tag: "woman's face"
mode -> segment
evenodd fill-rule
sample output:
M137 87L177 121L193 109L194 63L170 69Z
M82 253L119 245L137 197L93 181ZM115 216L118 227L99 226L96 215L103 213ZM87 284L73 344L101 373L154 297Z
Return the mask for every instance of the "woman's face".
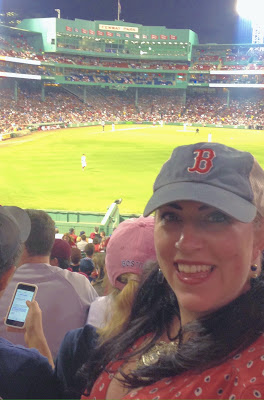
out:
M259 254L258 238L254 223L242 223L228 216L216 208L194 201L180 201L163 206L156 211L155 222L155 244L158 262L167 281L173 290L177 297L181 311L202 315L209 313L227 304L249 288L249 281L251 273L250 267L256 260Z

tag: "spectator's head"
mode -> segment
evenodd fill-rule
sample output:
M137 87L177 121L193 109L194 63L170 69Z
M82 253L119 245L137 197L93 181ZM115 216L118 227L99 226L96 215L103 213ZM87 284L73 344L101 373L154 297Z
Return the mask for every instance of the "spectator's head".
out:
M84 241L86 241L86 235L84 234L81 235L81 240Z
M93 239L93 244L95 245L100 243L99 239L96 235Z
M55 228L55 234L58 234L59 232L59 230L56 226Z
M92 259L94 263L95 267L96 268L98 272L98 276L97 280L101 280L104 278L105 272L105 259L106 253L104 252L100 252L94 254Z
M54 242L55 226L54 222L50 216L46 212L39 210L28 209L24 211L26 211L30 219L31 223L31 229L30 234L28 238L25 243L25 248L27 255L31 257L38 256L49 256Z
M75 229L74 228L70 228L69 231L70 236L71 235L75 234Z
M122 290L128 281L127 274L133 274L136 281L138 279L135 277L141 275L143 271L143 266L147 260L156 260L156 255L154 243L154 219L152 216L147 218L141 217L126 220L119 225L110 238L107 248L106 257L106 269L110 282L112 286ZM124 274L126 274L126 278L124 278Z
M99 231L99 227L95 226L94 231L97 235Z
M72 248L71 251L71 263L74 265L79 265L80 261L82 258L82 254L80 249L76 248Z
M6 207L0 206L0 296L7 285L15 270L15 263L20 253L22 243L24 243L29 236L31 227L30 220L27 213L23 210L17 207Z
M70 233L65 233L62 238L62 240L66 241L67 242L71 245L73 245L75 243L73 239L70 235Z
M85 234L85 231L80 231L80 236L79 234L80 237Z
M88 276L90 276L94 269L94 265L92 259L88 258L82 258L80 262L80 271L84 273Z
M51 265L59 267L63 269L66 269L70 267L71 252L71 248L69 244L64 240L60 239L55 239L52 249L50 257L50 263Z
M100 235L102 239L105 238L106 235L104 231L102 231L101 230Z
M108 278L112 286L112 301L110 313L112 318L107 322L104 328L99 330L100 339L101 343L116 335L128 320L132 307L135 295L138 289L144 265L147 261L156 260L156 255L154 243L154 218L151 216L147 218L142 217L129 219L120 224L111 236L107 247L105 263Z
M88 257L92 257L93 254L95 249L94 246L94 244L93 243L89 243L85 246L84 250L87 256Z

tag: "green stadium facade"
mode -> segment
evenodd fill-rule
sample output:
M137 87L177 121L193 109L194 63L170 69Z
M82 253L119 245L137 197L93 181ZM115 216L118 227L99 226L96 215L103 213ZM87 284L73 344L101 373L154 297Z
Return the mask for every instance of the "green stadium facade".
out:
M7 38L6 44L0 40L0 48L5 49L12 40L24 38L35 54L35 58L1 56L1 65L7 62L9 66L15 62L17 66L32 65L36 66L36 73L23 74L16 74L0 70L0 76L15 79L17 83L22 79L40 81L43 101L45 97L45 86L64 86L85 101L87 87L98 86L105 88L120 90L125 90L133 88L163 89L178 90L184 104L188 90L199 88L263 88L262 70L257 68L264 62L256 57L256 51L262 53L264 49L263 45L244 44L240 45L226 44L199 44L198 34L188 29L168 29L162 26L144 26L137 24L120 21L88 21L79 19L69 20L54 18L24 19L16 28L0 26L0 36ZM52 55L61 55L65 58L80 57L117 62L116 66L88 65L52 60ZM125 73L130 74L132 80L128 83L125 79L111 79L103 81L94 79L86 80L76 79L71 75L86 74L101 74L105 72L109 74ZM133 68L133 63L153 62L153 67L137 66ZM138 79L146 74L152 74L152 79ZM249 76L248 82L241 77Z

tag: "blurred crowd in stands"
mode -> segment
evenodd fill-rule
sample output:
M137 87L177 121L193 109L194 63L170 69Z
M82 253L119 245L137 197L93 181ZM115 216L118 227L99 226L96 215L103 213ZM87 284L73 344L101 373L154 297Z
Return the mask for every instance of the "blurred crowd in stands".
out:
M40 61L41 65L34 65L0 60L0 71L12 73L39 75L47 77L63 76L67 85L64 89L55 88L49 89L45 88L45 102L39 86L35 91L29 84L21 84L16 99L14 91L9 88L2 89L2 112L0 118L0 132L10 132L26 128L30 125L39 124L45 129L45 124L54 124L53 128L66 127L70 124L92 123L100 124L102 120L106 122L134 121L139 123L146 122L182 123L187 124L243 125L252 127L264 124L262 97L260 92L241 97L231 96L229 103L226 93L210 92L198 93L187 91L187 101L176 91L157 89L139 89L138 101L135 97L135 89L121 90L123 86L142 85L168 87L187 81L190 86L216 84L264 84L263 75L227 75L209 74L209 71L230 70L263 69L264 47L237 46L225 47L216 45L196 46L193 51L191 62L140 60L119 60L79 55L53 54L43 53L42 49L35 50L23 36L15 37L0 35L0 55ZM74 82L88 82L99 86L86 86L86 95L84 95L84 86L68 85ZM100 89L104 84L111 85L118 90ZM96 67L92 69L79 68L81 67ZM106 70L96 70L97 66ZM163 69L171 73L162 73ZM125 69L117 72L116 68ZM139 72L140 68L146 71Z
M185 70L198 71L221 70L231 70L235 69L240 70L256 70L264 68L262 64L264 57L264 47L250 47L249 45L227 49L225 48L212 47L196 48L193 53L191 62L187 62L142 60L115 60L77 55L53 54L43 53L42 49L34 49L27 41L25 37L19 38L0 35L0 55L28 59L37 60L43 63L60 64L65 64L89 66L95 66L109 68L142 69L163 70Z
M18 129L23 129L32 124L43 124L54 123L56 127L89 122L100 124L102 120L106 122L119 122L134 121L139 123L146 122L157 122L161 120L165 123L178 123L191 124L198 123L203 125L207 124L224 125L243 125L253 127L257 125L264 125L264 115L263 110L264 104L262 93L254 93L247 96L232 96L228 106L226 95L213 93L188 93L185 106L177 93L155 90L140 92L137 104L135 102L135 92L129 90L124 92L94 88L87 92L86 104L75 95L60 88L47 88L45 101L41 101L40 91L19 90L17 103L13 97L12 89L2 89L2 111L0 117L0 132L12 132Z
M55 239L66 241L70 247L69 257L59 266L62 268L74 272L78 272L85 276L95 287L99 295L103 294L102 282L104 275L104 262L106 249L110 236L106 236L104 230L99 233L99 229L96 225L93 232L89 235L86 235L85 231L80 231L79 235L75 235L75 228L70 228L68 232L61 234L56 226L55 231Z
M242 84L263 84L264 80L262 75L215 75L202 73L190 73L189 79L185 73L179 75L174 73L168 74L155 73L129 72L123 71L119 72L111 71L94 71L82 69L78 69L70 68L66 70L62 68L54 70L54 67L39 66L0 61L0 71L7 72L32 75L55 76L65 76L65 82L84 82L114 84L136 85L149 85L170 86L175 85L179 82L186 82L188 78L189 84L207 84L211 83Z

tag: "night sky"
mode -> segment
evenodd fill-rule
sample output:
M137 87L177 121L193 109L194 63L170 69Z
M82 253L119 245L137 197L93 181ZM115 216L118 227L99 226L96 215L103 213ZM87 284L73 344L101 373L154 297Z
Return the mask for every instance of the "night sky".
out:
M150 26L165 26L168 28L191 29L198 34L200 43L238 43L250 41L250 36L242 37L238 26L239 18L235 10L236 4L236 0L120 0L122 11L120 18L128 22L132 22ZM0 0L0 6L3 11L17 11L21 18L42 17L54 17L58 14L53 10L57 8L61 9L61 18L72 19L79 18L87 20L105 20L112 21L117 18L117 0Z

